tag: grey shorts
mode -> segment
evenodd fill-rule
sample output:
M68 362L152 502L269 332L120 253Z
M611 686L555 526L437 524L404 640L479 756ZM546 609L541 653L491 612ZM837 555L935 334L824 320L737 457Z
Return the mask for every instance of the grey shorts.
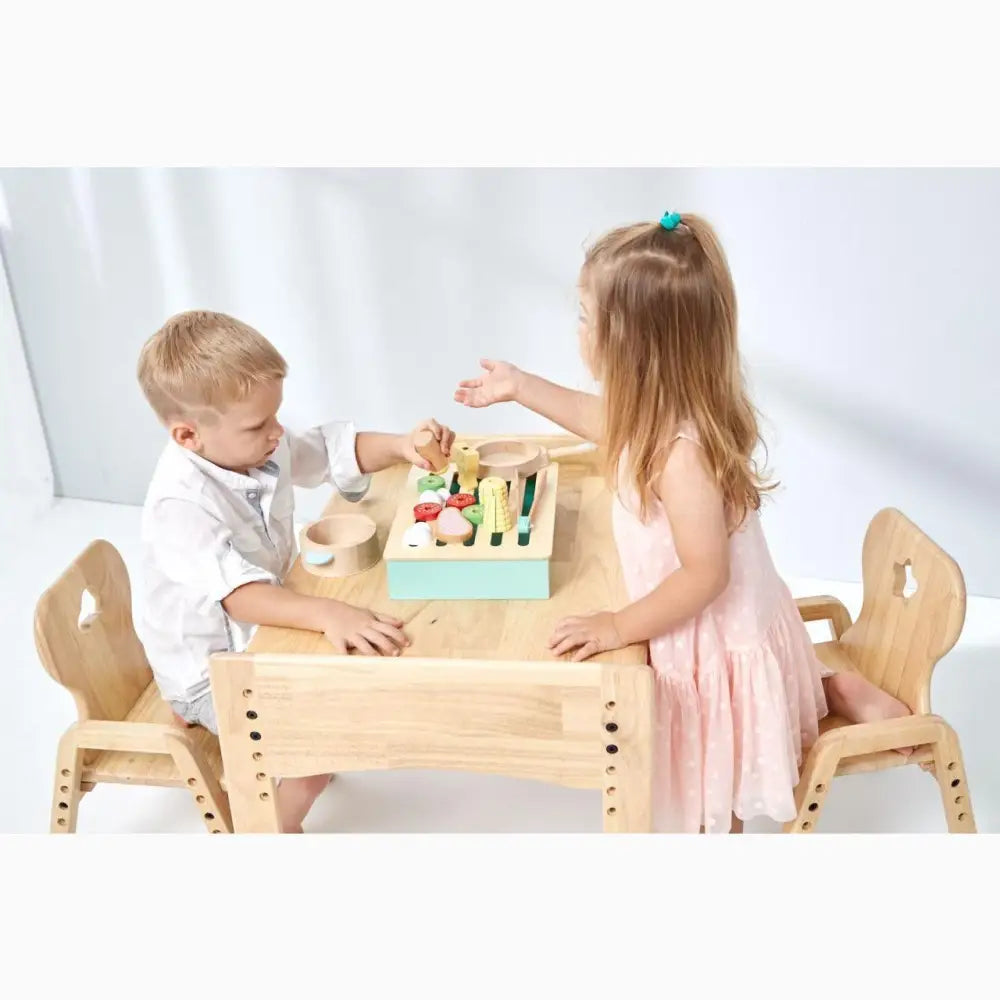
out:
M190 724L202 726L214 734L218 733L217 719L211 692L209 691L190 702L171 701L170 706L175 713Z

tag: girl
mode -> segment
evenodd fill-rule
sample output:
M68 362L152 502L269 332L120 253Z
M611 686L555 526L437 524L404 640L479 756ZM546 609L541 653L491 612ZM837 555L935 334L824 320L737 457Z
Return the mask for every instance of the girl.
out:
M514 400L584 438L605 445L613 493L613 528L631 603L623 609L561 620L551 636L550 649L578 660L639 641L647 641L656 678L656 741L654 763L654 821L656 830L725 832L758 815L786 822L795 816L793 793L804 748L814 742L828 703L835 713L857 722L909 714L907 707L858 675L825 675L791 595L773 566L757 513L770 488L752 456L759 439L756 415L745 391L738 350L735 290L725 256L712 228L698 216L667 213L659 223L642 223L610 231L587 252L580 278L580 350L603 392L600 397L563 388L500 361L483 360L484 376L459 383L455 399L474 408Z

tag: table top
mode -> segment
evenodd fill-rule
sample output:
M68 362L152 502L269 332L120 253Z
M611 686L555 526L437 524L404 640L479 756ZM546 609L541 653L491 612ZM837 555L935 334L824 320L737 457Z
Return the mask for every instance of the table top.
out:
M551 597L547 600L471 601L396 601L389 599L385 563L381 560L369 570L346 578L323 578L309 573L297 558L284 583L295 592L338 599L400 618L412 643L402 656L496 660L551 661L570 657L554 657L546 645L556 622L565 616L620 608L626 601L619 561L612 536L610 510L611 495L592 452L560 458L553 553L550 567ZM362 501L352 504L335 495L324 513L365 513L377 524L380 552L384 545L411 466L399 465L375 474L370 491ZM321 634L296 629L260 627L249 647L250 653L330 653L332 649ZM646 664L646 644L636 644L596 657L601 663ZM580 442L567 436L517 436L553 448ZM466 437L455 443L487 440Z

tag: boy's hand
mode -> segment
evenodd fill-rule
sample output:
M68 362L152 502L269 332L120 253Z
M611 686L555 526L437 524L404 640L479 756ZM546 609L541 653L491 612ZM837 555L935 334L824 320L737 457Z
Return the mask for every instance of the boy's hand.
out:
M461 381L454 395L456 401L470 407L477 408L484 407L497 403L515 400L523 372L509 362L483 359L479 362L486 374L479 378Z
M557 656L575 649L572 661L582 661L595 654L620 648L625 645L618 632L612 612L602 612L582 617L571 617L564 619L557 624L549 641L549 647Z
M398 656L401 650L409 645L410 641L401 630L404 623L399 619L330 599L321 619L322 631L336 652L343 654L352 649L362 655Z
M428 431L433 434L446 458L450 455L451 448L455 438L455 432L449 428L439 424L435 419L428 419L417 425L409 434L401 436L400 443L400 460L428 471L433 471L430 464L416 450L414 440L420 432Z

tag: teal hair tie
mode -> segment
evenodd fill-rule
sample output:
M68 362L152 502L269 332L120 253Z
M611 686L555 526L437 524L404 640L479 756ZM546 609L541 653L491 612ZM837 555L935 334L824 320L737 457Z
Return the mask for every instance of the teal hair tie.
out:
M679 213L671 212L667 212L661 217L660 224L664 229L669 231L674 229L681 223L681 216Z

